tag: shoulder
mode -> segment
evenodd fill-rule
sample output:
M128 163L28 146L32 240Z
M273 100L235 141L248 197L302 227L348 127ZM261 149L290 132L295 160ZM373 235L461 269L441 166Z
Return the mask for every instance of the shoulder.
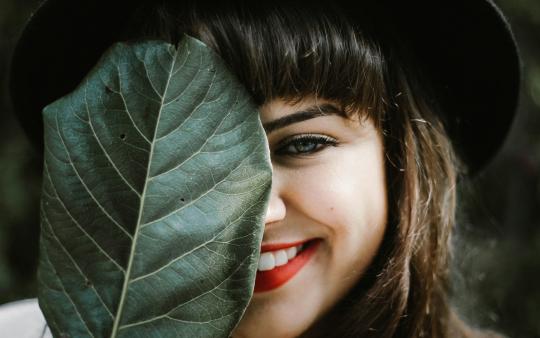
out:
M10 337L31 338L52 338L52 335L47 327L45 319L39 307L37 298L27 299L0 305L0 332Z

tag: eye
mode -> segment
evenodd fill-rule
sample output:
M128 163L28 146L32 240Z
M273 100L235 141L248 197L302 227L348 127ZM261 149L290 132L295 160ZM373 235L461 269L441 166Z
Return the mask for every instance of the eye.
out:
M296 135L286 139L281 142L280 143L277 150L275 152L276 155L281 155L300 156L309 154L317 152L325 148L330 145L335 146L337 145L337 141L331 137L324 135L304 134L302 135Z

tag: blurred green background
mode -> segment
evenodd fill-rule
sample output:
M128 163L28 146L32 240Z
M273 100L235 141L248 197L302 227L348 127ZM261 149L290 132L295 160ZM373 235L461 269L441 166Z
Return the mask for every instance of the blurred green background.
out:
M454 236L455 256L453 271L453 301L467 319L481 326L494 328L512 337L540 337L540 0L497 0L497 4L502 8L514 29L524 60L523 92L519 112L504 147L488 168L477 178L460 186L458 225ZM6 87L10 56L24 23L39 2L35 0L1 0L0 5L0 228L0 304L19 299L36 296L35 272L37 263L37 249L39 229L38 206L41 181L37 157L12 115Z

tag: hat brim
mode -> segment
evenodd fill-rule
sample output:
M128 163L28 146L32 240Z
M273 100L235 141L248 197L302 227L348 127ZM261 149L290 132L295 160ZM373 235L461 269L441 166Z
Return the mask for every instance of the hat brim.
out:
M386 23L392 23L400 39L406 41L412 56L428 75L436 93L436 101L442 107L445 126L458 153L469 169L469 174L474 174L486 165L502 145L513 121L519 98L522 66L514 37L507 21L491 0L461 0L440 2L428 1L378 1L379 8L383 8ZM43 146L43 130L41 112L45 106L72 91L110 45L121 38L122 20L129 17L129 11L137 1L93 1L49 0L43 3L28 22L20 38L13 57L10 78L10 88L13 104L18 118L32 142L41 153ZM354 19L354 12L363 10L361 1L338 1Z

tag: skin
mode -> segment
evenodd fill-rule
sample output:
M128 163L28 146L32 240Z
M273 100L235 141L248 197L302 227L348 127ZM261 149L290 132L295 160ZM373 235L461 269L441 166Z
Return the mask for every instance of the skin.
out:
M321 324L318 320L330 309L356 284L375 256L383 239L387 221L387 194L385 182L383 138L370 121L361 122L358 118L351 119L337 115L324 115L290 124L267 132L273 168L272 191L265 221L263 244L289 242L321 237L321 243L315 255L291 280L274 290L255 293L242 319L232 334L233 338L256 337L261 338L311 336L309 329ZM312 106L333 103L322 99L316 100L310 97L293 106L280 99L270 101L262 106L260 110L263 125ZM289 138L306 133L318 136L327 135L336 141L337 145L326 145L318 141L293 142Z

